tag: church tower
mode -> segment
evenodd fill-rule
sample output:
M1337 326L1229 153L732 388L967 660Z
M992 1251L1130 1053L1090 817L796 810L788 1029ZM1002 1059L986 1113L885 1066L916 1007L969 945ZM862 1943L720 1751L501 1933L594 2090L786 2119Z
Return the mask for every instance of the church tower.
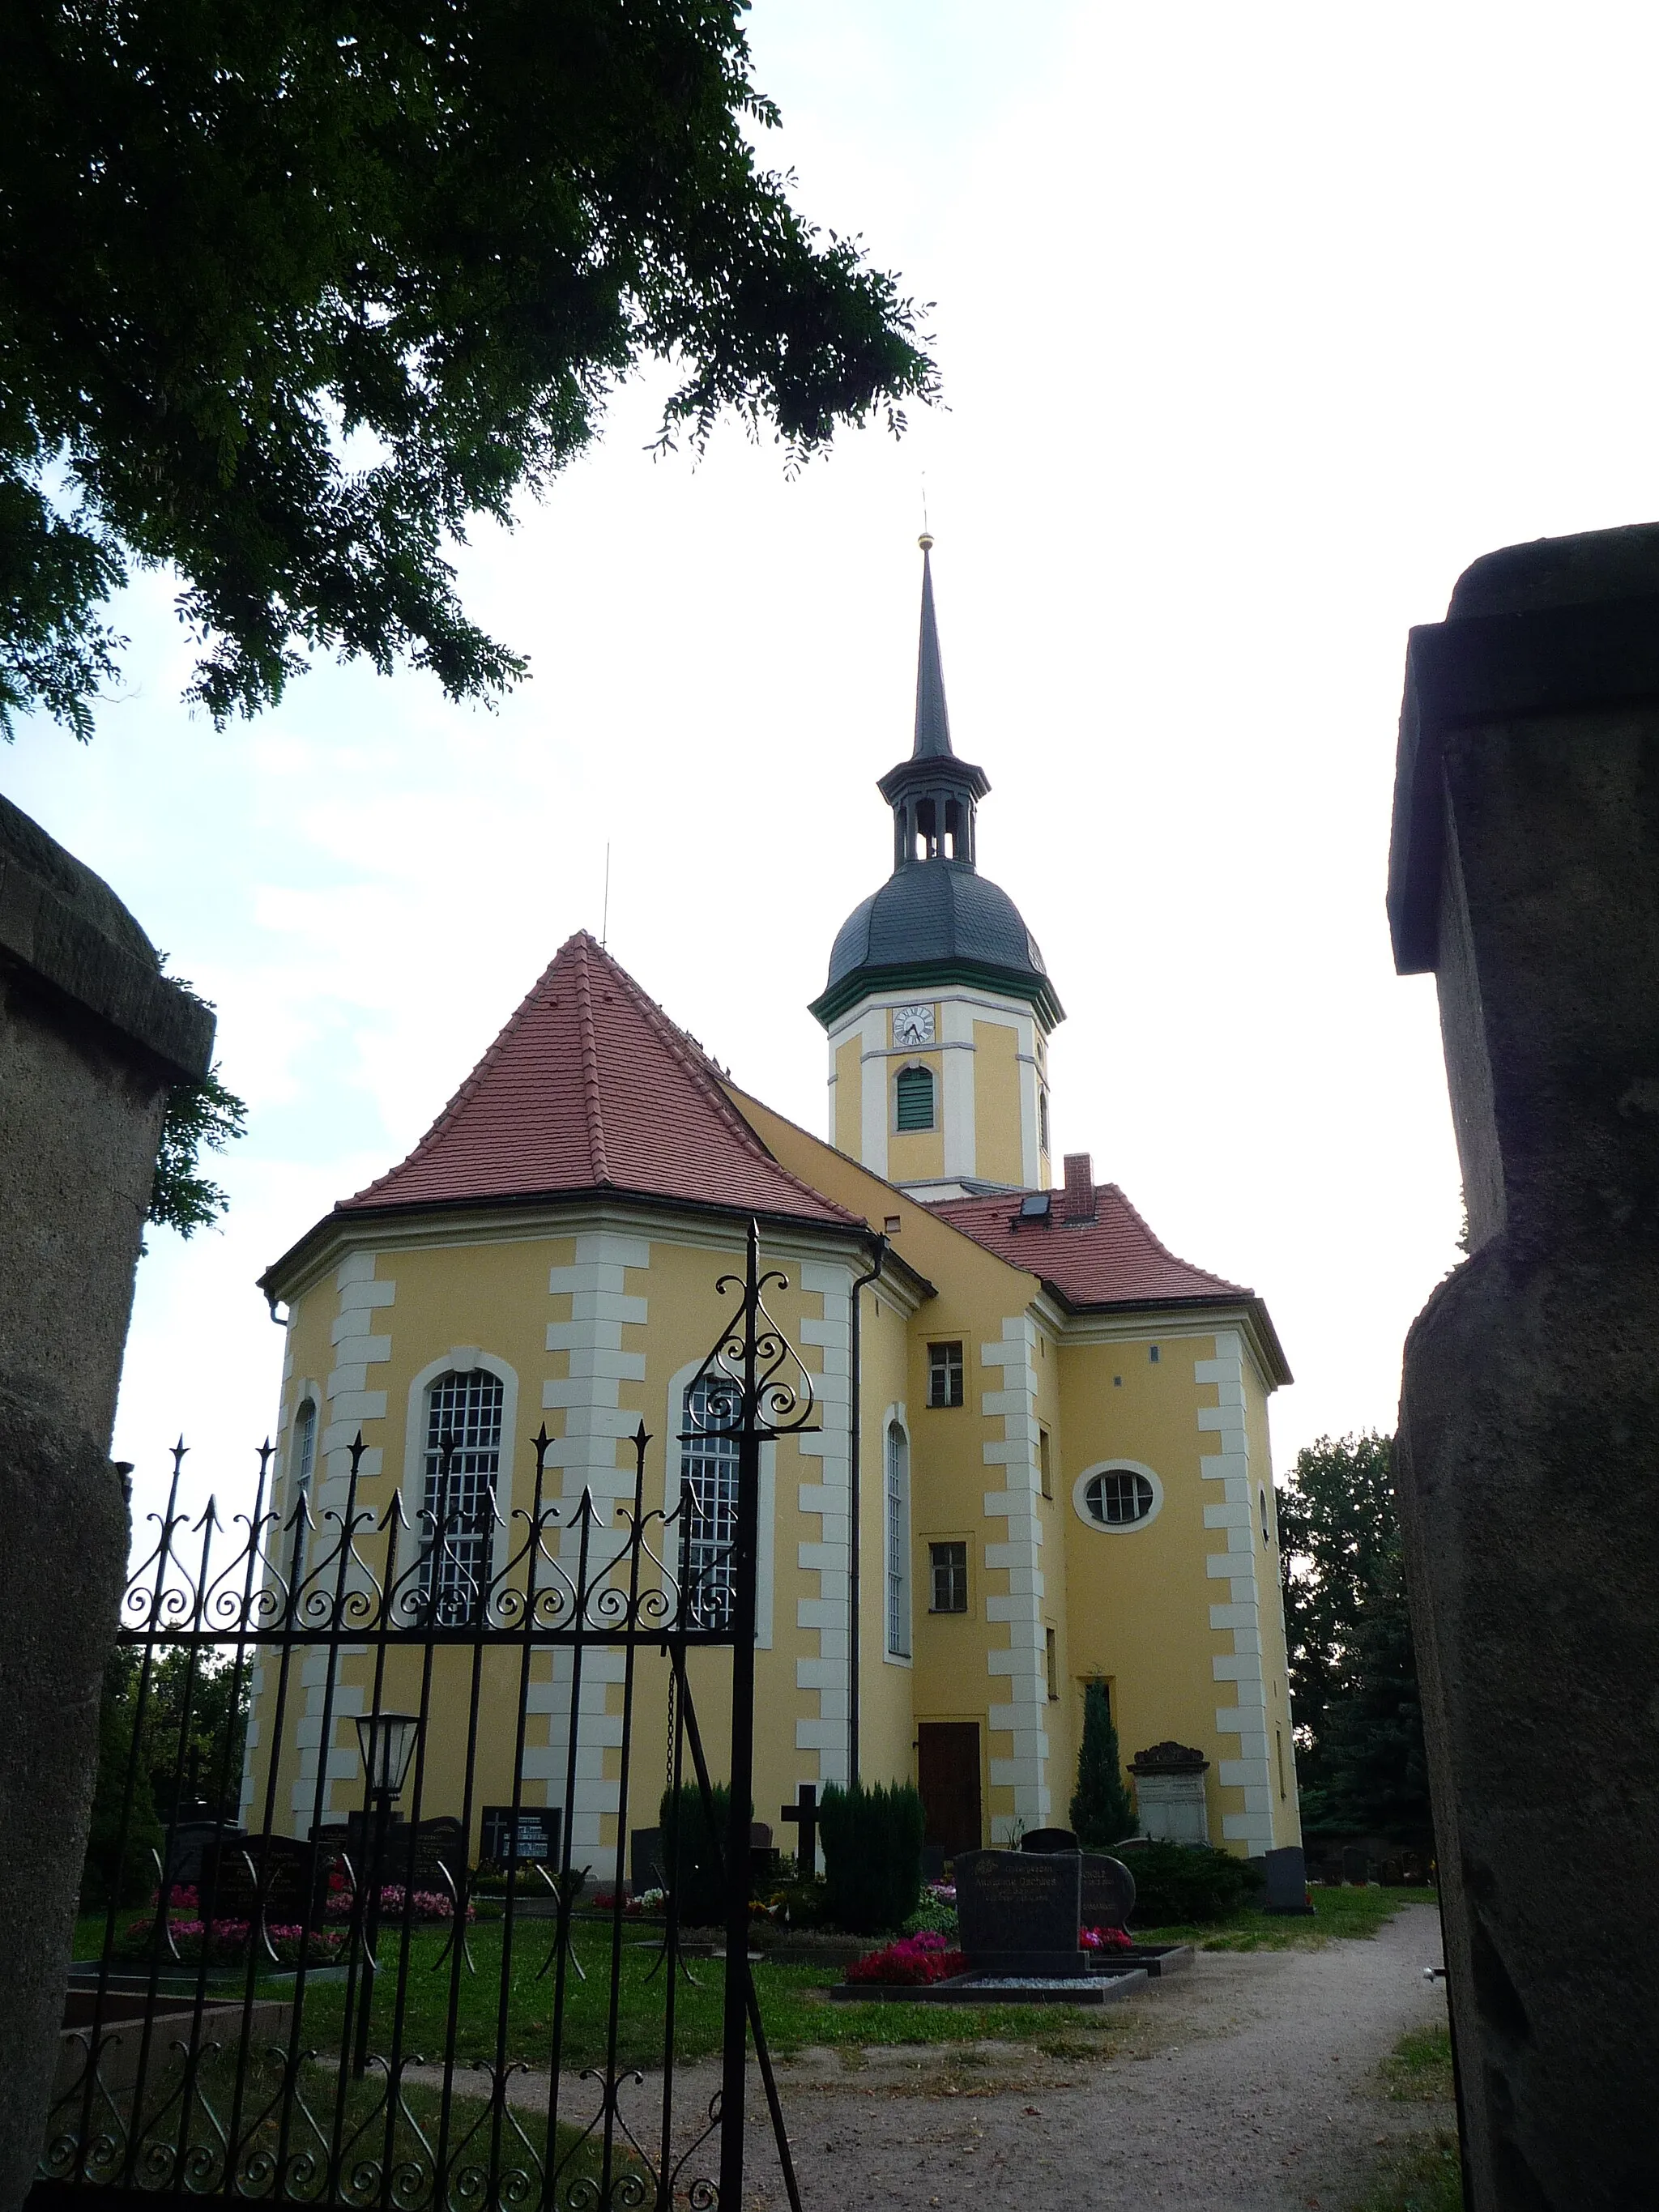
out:
M990 787L983 769L956 757L951 742L931 576L931 537L925 535L914 748L878 785L894 817L894 860L890 879L854 910L836 936L825 989L811 1008L830 1038L830 1138L836 1148L922 1200L936 1201L1013 1189L1048 1188L1048 1038L1064 1015L1036 945L1012 900L977 871L977 806Z

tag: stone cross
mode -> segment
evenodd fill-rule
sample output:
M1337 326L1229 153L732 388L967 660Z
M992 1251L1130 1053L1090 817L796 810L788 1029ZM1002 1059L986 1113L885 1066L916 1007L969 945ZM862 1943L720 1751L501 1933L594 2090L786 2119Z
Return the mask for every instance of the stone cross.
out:
M816 1784L804 1783L799 1785L797 1803L781 1808L781 1818L785 1821L795 1825L798 1830L798 1866L804 1878L811 1879L816 1875L816 1841L819 1814Z

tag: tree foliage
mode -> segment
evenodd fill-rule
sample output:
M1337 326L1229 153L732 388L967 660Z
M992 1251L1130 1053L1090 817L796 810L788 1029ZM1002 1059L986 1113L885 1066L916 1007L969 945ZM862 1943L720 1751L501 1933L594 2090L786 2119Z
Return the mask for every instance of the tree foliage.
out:
M1367 1832L1407 1841L1426 1838L1431 1826L1419 1702L1393 1486L1390 1438L1373 1432L1334 1439L1324 1437L1300 1453L1279 1501L1283 1585L1302 1811L1305 1828Z
M1121 1775L1120 1747L1105 1681L1095 1680L1085 1686L1083 1733L1079 1758L1078 1784L1070 1806L1071 1826L1083 1846L1104 1850L1136 1832L1137 1821L1133 1803Z
M135 1645L119 1645L106 1665L100 1705L98 1764L82 1893L89 1904L135 1903L154 1890L167 1820L173 1817L236 1818L251 1700L246 1665L239 1669L230 1654L174 1648L155 1656L141 1699L141 1656Z
M831 1783L823 1790L820 1810L829 1917L836 1927L864 1935L896 1929L915 1911L921 1893L922 1855L926 1829L924 1809L915 1785L908 1782L869 1785L855 1780L848 1788Z
M202 1082L177 1085L170 1094L162 1124L147 1221L173 1228L186 1240L198 1228L212 1224L229 1204L226 1192L199 1170L202 1151L219 1152L246 1133L247 1111L245 1102L228 1089L216 1062ZM183 978L169 977L174 987L211 1012L211 1006ZM167 969L167 955L161 955L161 965Z
M452 697L488 698L521 675L525 662L465 618L447 550L479 514L507 522L515 493L540 490L595 434L608 393L644 358L665 362L675 377L660 435L702 441L723 410L775 430L794 460L823 446L839 424L902 416L936 384L913 306L854 241L807 225L750 143L779 118L751 82L741 0L53 0L0 11L0 731L38 708L90 735L90 703L121 649L101 611L132 565L173 564L183 581L179 608L202 651L190 693L219 723L273 702L313 649L429 668Z

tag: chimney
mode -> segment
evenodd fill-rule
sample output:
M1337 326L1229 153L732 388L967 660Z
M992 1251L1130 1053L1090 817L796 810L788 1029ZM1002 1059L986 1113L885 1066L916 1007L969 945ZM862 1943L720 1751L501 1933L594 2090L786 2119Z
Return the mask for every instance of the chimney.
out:
M1067 1222L1079 1223L1095 1220L1097 1207L1091 1154L1085 1152L1066 1155L1064 1160L1065 1191L1065 1218Z

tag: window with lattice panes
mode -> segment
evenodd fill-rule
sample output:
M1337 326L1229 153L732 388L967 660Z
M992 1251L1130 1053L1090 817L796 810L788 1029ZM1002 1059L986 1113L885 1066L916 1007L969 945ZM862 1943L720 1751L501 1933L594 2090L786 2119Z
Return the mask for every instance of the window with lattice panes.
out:
M740 1404L736 1384L727 1377L704 1376L688 1387L684 1397L680 1468L683 1484L690 1491L681 1524L680 1570L686 1614L690 1623L704 1628L724 1626L729 1620L733 1602L738 1492L738 1446L736 1436L721 1432L736 1427Z
M965 1614L969 1608L968 1577L968 1547L966 1541L945 1540L929 1544L932 1589L931 1610L936 1613Z
M886 1618L886 1650L890 1656L909 1656L908 1520L908 1443L902 1427L896 1422L890 1425L887 1443L885 1491Z
M959 1340L929 1344L929 1407L959 1407L964 1403L964 1370L963 1346Z
M495 1518L494 1495L500 1472L504 1391L501 1379L481 1367L467 1372L452 1371L438 1377L428 1389L422 1531L422 1589L433 1600L439 1620L454 1621L471 1618L487 1589Z

